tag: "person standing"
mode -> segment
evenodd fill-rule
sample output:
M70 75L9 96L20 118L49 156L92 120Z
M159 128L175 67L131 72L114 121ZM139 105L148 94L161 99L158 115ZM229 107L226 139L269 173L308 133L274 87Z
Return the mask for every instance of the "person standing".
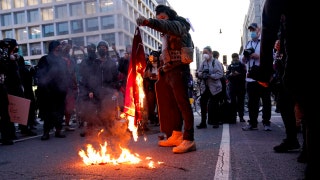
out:
M64 116L65 120L65 130L68 131L73 131L76 129L72 127L71 128L70 121L72 116L75 112L77 95L78 91L78 86L76 72L76 63L72 57L71 59L70 52L72 45L68 41L64 40L65 41L61 41L61 45L62 53L61 52L62 58L66 64L67 65L68 75L66 78L68 82L66 101L65 108L65 112Z
M98 53L98 57L91 62L90 60L86 60L87 66L82 68L87 69L81 72L89 72L86 74L82 74L82 96L87 99L90 104L90 111L92 111L91 117L85 119L88 124L87 130L83 132L79 135L84 136L87 132L90 133L96 127L109 129L113 127L114 121L116 116L115 111L116 107L114 102L118 95L117 84L118 76L118 72L116 62L111 59L108 52L109 46L108 42L102 40L98 42L97 49ZM95 53L91 52L89 57L93 57ZM88 106L83 108L89 108Z
M68 81L66 78L68 75L67 65L61 56L61 45L59 41L54 40L49 43L48 54L41 57L38 63L38 67L36 76L38 80L38 96L40 109L42 113L41 119L42 118L44 122L43 127L43 134L40 140L48 140L50 137L49 132L55 127L55 137L59 138L63 138L67 137L62 133L62 126L65 109L65 102L67 93Z
M143 78L144 78L143 82L144 86L144 90L146 95L146 100L148 116L148 120L150 121L150 124L154 124L155 126L159 126L158 114L157 105L156 93L155 88L155 84L158 79L158 69L160 66L160 61L159 59L160 55L158 51L152 51L149 56L147 62L147 66L146 66Z
M208 124L213 125L212 128L218 128L220 119L221 119L221 115L219 111L220 103L223 96L223 89L222 84L220 78L222 78L224 74L223 67L222 63L218 60L219 54L217 51L212 51L211 47L207 46L203 50L203 61L200 66L198 70L198 75L201 79L200 89L201 95L200 103L201 109L201 123L195 127L199 128L197 129L207 128L207 113L208 115Z
M270 123L271 115L271 91L268 85L272 75L272 73L268 74L264 74L262 69L264 69L260 67L260 29L256 23L251 23L248 27L250 32L251 40L248 41L243 51L242 62L246 65L247 73L246 78L247 86L248 104L249 114L249 118L248 124L241 128L245 131L252 130L257 130L258 128L259 104L261 98L263 107L262 114L262 121L265 131L271 131Z
M320 101L319 94L319 87L314 82L318 82L319 76L316 75L319 70L317 65L304 62L315 58L315 54L310 52L316 52L319 48L316 46L304 46L301 44L311 44L316 40L313 38L306 38L306 36L301 34L301 32L308 32L307 26L301 26L301 20L307 19L312 22L316 21L317 18L311 10L298 15L292 15L298 9L310 9L310 3L302 3L294 1L280 0L266 0L263 8L262 19L262 25L263 29L261 42L262 44L261 54L264 58L265 63L269 63L270 51L271 53L279 28L280 23L283 27L284 33L281 33L281 37L284 38L284 45L279 45L284 47L286 55L285 63L286 63L282 78L284 86L292 96L296 104L295 104L303 114L303 122L306 128L305 137L307 161L306 160L305 178L306 180L313 179L320 179L320 176L318 170L318 165L320 160L319 133L318 129L320 124L319 117L319 106L315 103ZM285 17L284 22L279 23L281 16ZM296 51L293 55L290 51Z
M246 74L246 67L239 59L239 55L238 53L234 53L231 55L232 59L231 63L227 68L226 76L229 82L228 85L229 95L231 102L231 112L232 116L231 123L236 123L237 114L238 114L240 122L245 122L244 117L244 104L246 89L246 80L245 82Z
M163 65L160 69L159 75L159 79L156 83L156 92L158 105L160 126L161 129L166 131L167 136L167 140L161 140L157 143L161 146L177 146L173 148L173 153L184 153L196 150L196 145L194 141L194 117L188 94L188 74L190 74L190 69L189 64L183 64L181 60L181 47L186 46L186 42L191 41L191 37L188 31L190 30L190 25L185 18L178 16L176 11L165 5L159 5L155 8L156 14L156 19L150 18L148 19L142 16L138 17L136 21L139 26L146 26L161 32L162 40L162 51ZM184 128L184 132L182 132L182 127Z
M36 124L36 112L35 97L33 87L33 82L35 74L35 71L33 67L31 67L31 63L27 61L24 60L24 57L19 55L17 60L19 65L19 72L24 91L24 98L29 99L30 101L29 111L28 116L27 125L25 125L19 124L20 133L29 136L34 136L38 134L32 130ZM25 64L30 63L30 65Z

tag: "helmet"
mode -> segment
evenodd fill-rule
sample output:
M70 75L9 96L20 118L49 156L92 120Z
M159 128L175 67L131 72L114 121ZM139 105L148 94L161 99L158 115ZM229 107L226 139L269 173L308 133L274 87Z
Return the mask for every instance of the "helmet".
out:
M109 45L108 42L107 42L103 40L101 41L99 41L97 47L98 48L101 46L106 46L108 49Z

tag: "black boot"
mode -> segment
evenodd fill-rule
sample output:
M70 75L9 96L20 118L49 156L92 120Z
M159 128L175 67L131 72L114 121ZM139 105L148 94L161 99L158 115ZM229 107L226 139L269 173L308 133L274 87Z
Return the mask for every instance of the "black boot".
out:
M65 138L66 136L60 132L62 131L60 130L56 130L55 135L55 137L60 138Z
M195 127L197 127L197 129L202 129L207 128L207 127L206 123L201 123Z
M50 137L49 133L44 133L41 138L41 140L48 140Z

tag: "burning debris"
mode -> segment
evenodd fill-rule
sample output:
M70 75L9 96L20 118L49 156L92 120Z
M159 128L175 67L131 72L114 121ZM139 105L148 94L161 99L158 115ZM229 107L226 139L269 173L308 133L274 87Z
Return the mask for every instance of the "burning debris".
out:
M132 53L129 66L127 83L126 88L124 108L123 113L119 115L120 120L116 120L121 124L125 123L127 126L121 126L117 127L125 131L130 130L131 134L135 142L138 138L138 123L142 120L143 116L142 115L144 98L145 96L143 88L143 80L142 76L146 65L144 49L139 29L137 26L135 35L133 40ZM115 165L122 164L135 164L142 163L142 160L139 154L135 154L131 153L129 149L123 147L126 142L122 142L121 137L125 136L123 132L117 130L118 134L114 134L113 135L111 131L111 136L105 136L113 139L109 139L109 145L118 144L118 146L120 153L114 153L108 145L106 141L104 143L100 143L100 149L96 150L91 143L86 145L86 150L81 150L77 153L83 160L86 165L107 164L111 164ZM155 168L155 164L149 156L145 159L148 161L147 166L149 168ZM99 138L104 137L100 134L104 131L103 130L98 133ZM113 131L118 128L113 127L112 130ZM130 141L127 138L126 141ZM158 164L162 164L159 161Z

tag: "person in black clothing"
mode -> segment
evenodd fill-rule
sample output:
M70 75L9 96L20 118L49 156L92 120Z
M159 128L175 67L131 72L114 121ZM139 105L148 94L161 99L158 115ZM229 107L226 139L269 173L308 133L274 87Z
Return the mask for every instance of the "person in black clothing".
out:
M93 62L95 61L97 57L96 50L96 45L92 43L87 46L87 54L86 54L84 59L81 63L79 69L79 97L78 95L79 100L78 104L79 112L80 125L81 129L80 136L85 136L85 132L83 128L85 128L85 122L93 122L95 117L96 111L94 103L92 98L89 97L88 92L88 83L90 80L90 75L93 74L92 69Z
M1 136L0 143L2 143L4 145L12 145L14 137L11 136L14 134L15 134L14 124L10 121L9 110L9 103L7 90L4 83L4 79L3 64L0 59L0 130Z
M317 76L317 72L319 72L319 66L307 62L316 58L315 53L319 48L316 46L311 46L316 40L316 38L307 38L306 34L302 34L301 32L306 33L310 31L307 26L301 25L307 20L310 22L316 22L317 18L312 10L304 11L304 13L293 13L300 9L310 9L311 3L302 3L299 1L277 0L266 0L265 4L263 8L262 19L261 54L261 66L270 66L272 63L272 49L277 38L277 34L281 25L283 30L280 35L284 43L279 45L284 48L286 57L284 73L282 77L283 84L293 98L294 102L298 104L299 108L303 113L303 120L306 127L306 149L307 159L305 173L305 179L320 179L320 175L318 171L318 165L320 161L319 130L320 125L319 116L319 107L316 103L320 101L319 92L319 88L316 84L319 80L319 76ZM284 21L280 22L281 17L285 17ZM264 69L268 72L268 67ZM283 111L282 106L279 111ZM291 120L289 124L294 124Z
M243 119L244 113L244 102L246 90L245 88L246 84L245 80L246 76L246 66L242 63L240 62L239 58L239 54L235 53L232 54L232 59L231 63L228 67L227 69L226 76L229 82L228 84L229 90L229 95L231 102L231 110L232 116L231 123L236 123L237 112L241 123L242 122L245 122L244 117Z
M36 114L35 97L33 89L33 80L35 75L35 71L33 67L32 68L30 63L30 67L27 67L26 63L23 57L24 56L19 56L18 61L19 67L19 71L24 91L24 98L25 98L30 100L30 104L28 118L27 125L25 125L19 124L19 126L21 133L30 136L34 136L38 134L32 130L36 124Z
M82 72L82 90L81 94L87 101L92 112L86 120L88 124L87 130L92 131L95 129L90 127L100 127L104 128L109 129L113 126L116 115L115 114L115 105L114 101L117 97L118 93L117 89L118 72L116 62L111 59L108 52L109 46L106 41L100 41L97 46L98 54L98 58L86 61L89 65L82 69ZM79 135L84 136L88 132L83 132ZM88 56L93 58L93 54ZM85 68L87 72L83 72Z
M146 95L147 109L148 115L148 119L152 125L153 124L159 127L158 110L156 110L157 106L157 101L156 97L155 84L158 79L158 69L160 66L160 61L159 56L160 58L160 52L156 51L152 51L149 56L147 61L147 65L145 70L143 82L144 86L144 91Z
M59 41L54 40L49 43L49 54L41 57L38 63L38 69L36 74L38 81L38 97L40 105L40 110L42 113L42 117L40 117L44 120L43 129L43 135L40 140L48 140L50 137L49 132L55 127L55 137L60 138L67 137L61 133L64 114L68 82L66 78L68 75L67 65L61 56L61 45Z

